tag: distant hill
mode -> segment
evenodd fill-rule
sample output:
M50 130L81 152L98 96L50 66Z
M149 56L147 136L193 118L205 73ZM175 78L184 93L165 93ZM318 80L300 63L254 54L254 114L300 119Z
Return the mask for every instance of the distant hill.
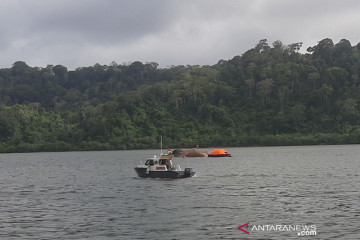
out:
M143 63L137 61L127 65L120 65L114 62L108 66L99 64L70 71L63 65L49 65L45 68L31 67L21 61L15 62L11 68L0 70L0 152L90 150L158 148L160 135L164 135L164 143L170 147L194 147L197 143L202 147L221 146L284 145L360 143L360 115L359 111L360 85L360 43L353 47L346 38L335 44L331 39L323 39L316 45L307 49L307 54L299 53L302 43L285 45L280 41L275 42L270 46L265 39L258 42L254 48L229 60L221 60L213 66L173 66L169 68L159 68L157 63Z

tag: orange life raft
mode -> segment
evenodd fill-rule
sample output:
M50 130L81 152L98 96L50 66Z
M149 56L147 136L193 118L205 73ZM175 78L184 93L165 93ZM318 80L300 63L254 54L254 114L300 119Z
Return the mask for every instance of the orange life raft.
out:
M230 153L224 149L215 149L210 153L209 152L208 157L231 157L231 153Z

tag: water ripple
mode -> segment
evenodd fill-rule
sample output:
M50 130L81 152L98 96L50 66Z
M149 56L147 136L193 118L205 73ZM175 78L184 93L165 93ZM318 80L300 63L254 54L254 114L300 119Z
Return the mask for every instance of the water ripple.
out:
M230 150L234 157L223 159L197 158L179 159L181 166L191 166L197 173L195 178L177 180L143 179L136 177L133 167L134 163L154 154L150 151L135 151L5 154L0 155L0 162L3 166L0 170L0 239L167 239L258 239L298 239L297 232L253 231L248 235L237 229L240 225L250 222L250 226L257 224L279 224L288 225L301 224L316 225L318 235L309 239L359 239L358 222L360 216L359 185L359 159L360 151L356 145L347 146L291 147L257 148L235 148Z

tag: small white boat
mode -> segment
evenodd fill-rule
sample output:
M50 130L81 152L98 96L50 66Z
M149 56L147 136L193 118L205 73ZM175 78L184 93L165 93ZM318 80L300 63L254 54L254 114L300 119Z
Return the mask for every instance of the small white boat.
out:
M159 156L155 156L146 160L145 164L140 163L140 164L135 166L134 168L139 177L146 178L169 178L173 179L180 178L186 178L194 176L196 174L192 170L192 168L185 168L183 171L179 165L173 164L172 161L173 155L161 155Z

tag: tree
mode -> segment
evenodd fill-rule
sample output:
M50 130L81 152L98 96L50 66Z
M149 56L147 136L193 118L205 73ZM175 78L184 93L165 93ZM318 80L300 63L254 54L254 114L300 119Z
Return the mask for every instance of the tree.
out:
M349 79L349 74L345 69L337 67L327 68L327 72L329 76L329 80L330 80L332 86L337 89L338 88L343 87L346 80Z
M333 41L331 39L327 38L322 40L314 47L309 47L307 50L316 58L318 58L324 61L327 66L331 66L333 61L334 45Z
M30 69L30 67L24 62L22 61L18 61L14 63L12 67L12 74L16 76L22 75L29 71Z
M334 46L334 62L335 66L346 69L346 70L351 71L351 68L353 64L353 49L349 41L345 39L342 39L341 41Z
M10 119L7 119L2 116L0 118L0 141L5 141L13 136L15 130L14 123L9 122Z
M255 80L253 79L247 79L246 78L245 83L249 91L249 95L251 100L253 99L253 92L252 94L253 90L252 90L255 86Z
M333 87L330 86L326 84L323 84L319 90L319 91L322 96L324 100L326 106L328 104L328 100L330 96L331 96L334 90Z
M320 78L320 74L317 72L310 72L308 75L308 79L314 84L312 84L313 86L313 90L316 90L317 86L317 82L318 82Z
M67 68L61 65L57 65L52 68L52 69L55 75L61 77L59 78L63 78L67 75L68 71Z
M288 51L290 54L297 53L298 53L301 48L303 44L303 42L299 42L297 43L290 44L286 47L288 47Z
M257 93L260 97L264 99L264 103L268 100L270 100L271 94L274 86L274 82L273 80L269 78L257 83L256 85Z
M256 44L255 50L256 52L260 52L269 50L270 48L267 42L267 39L262 39L262 41L261 39L257 45Z

